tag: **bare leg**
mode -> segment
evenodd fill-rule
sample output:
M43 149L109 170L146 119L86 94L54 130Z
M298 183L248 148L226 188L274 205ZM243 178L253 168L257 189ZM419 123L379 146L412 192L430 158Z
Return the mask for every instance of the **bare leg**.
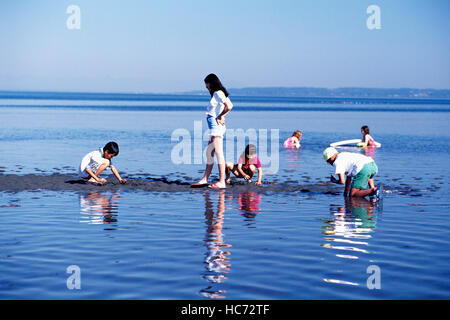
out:
M230 184L231 181L230 180L231 171L233 170L234 166L234 164L232 163L226 163L226 183L229 184Z
M99 174L103 172L110 164L110 161L106 159L104 159L103 163L99 166L97 170L94 174L99 178ZM97 181L92 177L87 181L96 183ZM105 179L101 179L101 183L106 182L106 180Z
M241 178L242 178L242 176L238 169L238 165L236 164L234 164L232 169L231 171L236 177Z
M364 197L366 196L375 194L377 189L375 186L374 188L364 189L351 188L351 192L350 193L351 197Z
M220 187L224 187L226 186L225 179L225 174L226 176L225 169L225 162L223 150L223 138L221 137L214 137L213 141L215 153L217 158L219 171L219 181L215 184Z
M372 178L368 180L369 186L371 189L375 188L374 181L374 179Z
M211 137L207 148L206 153L207 161L204 175L200 181L197 183L201 184L205 184L208 183L208 179L212 171L213 166L214 162L214 158L215 150L213 140L214 142L214 137Z

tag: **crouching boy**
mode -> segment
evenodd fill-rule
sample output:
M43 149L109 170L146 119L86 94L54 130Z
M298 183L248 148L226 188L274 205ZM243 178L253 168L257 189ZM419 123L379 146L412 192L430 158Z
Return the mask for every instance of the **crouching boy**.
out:
M111 159L119 154L119 148L117 142L108 142L104 147L97 150L91 152L85 155L82 160L79 167L79 176L84 179L91 183L97 183L102 184L106 182L106 179L99 177L99 174L103 172L105 169L110 168L114 175L120 183L126 183L127 179L122 179L116 168L111 164Z
M374 177L378 172L377 166L372 158L357 153L343 152L339 153L335 148L329 147L323 151L324 160L335 167L335 173L339 179L335 179L332 175L330 179L332 183L345 184L344 196L359 197L371 196L377 194L377 188L374 184Z

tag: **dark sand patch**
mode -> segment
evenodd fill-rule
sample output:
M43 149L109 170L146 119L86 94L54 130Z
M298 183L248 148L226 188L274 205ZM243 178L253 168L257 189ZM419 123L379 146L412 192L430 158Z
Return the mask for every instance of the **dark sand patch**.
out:
M166 177L140 178L129 178L127 184L121 184L112 176L107 177L108 182L103 185L94 185L86 182L73 175L55 173L51 175L40 175L34 174L18 175L12 174L0 175L0 191L18 192L23 191L37 191L42 190L63 191L67 190L72 191L104 191L127 190L131 191L136 190L140 190L154 192L200 192L207 190L210 192L219 192L216 190L211 190L207 188L197 189L191 187L191 183L196 182L178 179L170 180ZM241 181L233 181L232 184L227 186L226 192L245 192L252 191L261 193L280 192L293 193L306 192L328 194L342 194L342 187L332 184L307 184L301 185L295 182L291 183L264 182L262 186L258 186Z
M155 177L147 174L136 177L128 176L128 182L125 184L121 184L111 175L107 177L108 182L103 185L94 185L86 182L73 174L54 173L50 175L40 174L27 174L23 175L11 174L0 174L0 191L13 192L29 191L30 192L40 192L41 190L62 191L114 191L118 190L131 191L137 190L153 192L166 192L170 193L183 192L191 193L202 192L223 192L206 188L191 188L191 184L198 181L186 175L180 178L170 175L171 179L165 176ZM253 183L247 183L241 179L232 179L231 185L227 185L225 192L230 193L255 192L267 194L277 192L281 192L293 195L301 193L314 194L323 194L342 195L343 191L343 186L334 184L320 178L315 178L316 181L306 182L308 181L300 182L292 179L283 182L276 179L263 181L263 186L257 186ZM419 197L429 192L437 192L441 187L433 184L427 187L411 186L403 183L396 185L384 185L384 192L415 197ZM217 177L211 176L211 182L217 181Z

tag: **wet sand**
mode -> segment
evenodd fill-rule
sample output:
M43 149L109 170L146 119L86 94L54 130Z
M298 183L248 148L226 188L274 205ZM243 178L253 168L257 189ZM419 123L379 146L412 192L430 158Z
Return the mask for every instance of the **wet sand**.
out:
M140 178L129 178L126 184L121 184L112 176L107 177L107 183L100 185L91 184L73 175L56 173L51 175L47 175L27 174L23 175L9 174L4 175L0 174L0 191L4 191L15 192L37 190L68 191L94 191L135 190L140 190L154 192L194 192L200 190L210 190L212 193L218 191L205 188L191 188L191 184L196 180L188 178L184 181L180 179L170 180L165 177L156 178L152 177ZM232 184L227 186L227 192L237 192L254 191L262 193L279 192L294 193L303 192L307 192L329 194L342 194L343 187L329 183L315 183L300 184L296 181L282 182L265 182L262 186L258 186L240 181L234 181Z
M139 190L153 192L192 192L208 190L215 193L219 190L212 190L206 187L200 188L192 188L191 184L196 182L197 180L191 177L184 175L180 177L175 176L172 180L164 176L160 177L152 177L148 174L144 174L138 177L133 178L129 177L126 184L120 184L113 175L106 176L108 181L102 185L95 185L87 182L72 174L63 173L45 174L26 174L22 175L12 174L4 174L0 173L0 191L13 192L47 190L56 191L114 191L119 190L128 191ZM250 191L266 194L276 192L289 194L306 193L316 193L323 194L342 195L344 187L318 178L314 181L309 177L304 178L303 182L289 179L282 182L275 178L271 181L263 181L263 186L257 186L251 183L247 183L242 180L232 180L231 185L227 185L226 192L239 193ZM437 192L441 187L434 184L425 187L416 185L412 186L399 181L393 185L384 184L384 193L420 197L430 192ZM211 181L217 181L213 176Z

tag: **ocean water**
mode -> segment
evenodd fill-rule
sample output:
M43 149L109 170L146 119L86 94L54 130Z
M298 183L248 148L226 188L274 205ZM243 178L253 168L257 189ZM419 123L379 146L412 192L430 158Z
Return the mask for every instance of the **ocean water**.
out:
M450 211L450 176L448 163L450 151L450 105L448 101L364 101L235 97L235 107L227 118L228 133L242 131L248 135L256 134L261 153L267 141L267 163L263 163L263 187L246 186L237 181L225 191L194 189L183 186L201 179L204 166L196 151L205 148L207 136L204 110L208 101L208 96L23 93L1 93L0 101L0 207L0 299L448 299L450 295L450 236L447 230ZM341 188L327 183L333 168L322 160L322 152L332 141L359 138L361 125L369 125L373 138L383 144L381 148L367 152L380 168L374 182L384 184L383 201L345 200ZM169 186L165 189L107 187L64 189L31 187L25 183L18 191L3 184L6 176L28 177L34 186L46 177L56 174L74 178L81 157L111 140L119 142L120 154L112 162L128 180L162 181ZM303 130L302 149L285 151L280 144L296 129ZM173 150L183 141L191 143L184 163L175 162ZM237 142L226 146L229 161L235 161L242 149ZM78 267L80 288L69 289L73 276L70 266ZM365 152L355 148L345 148L351 152ZM216 166L211 181L217 178Z

